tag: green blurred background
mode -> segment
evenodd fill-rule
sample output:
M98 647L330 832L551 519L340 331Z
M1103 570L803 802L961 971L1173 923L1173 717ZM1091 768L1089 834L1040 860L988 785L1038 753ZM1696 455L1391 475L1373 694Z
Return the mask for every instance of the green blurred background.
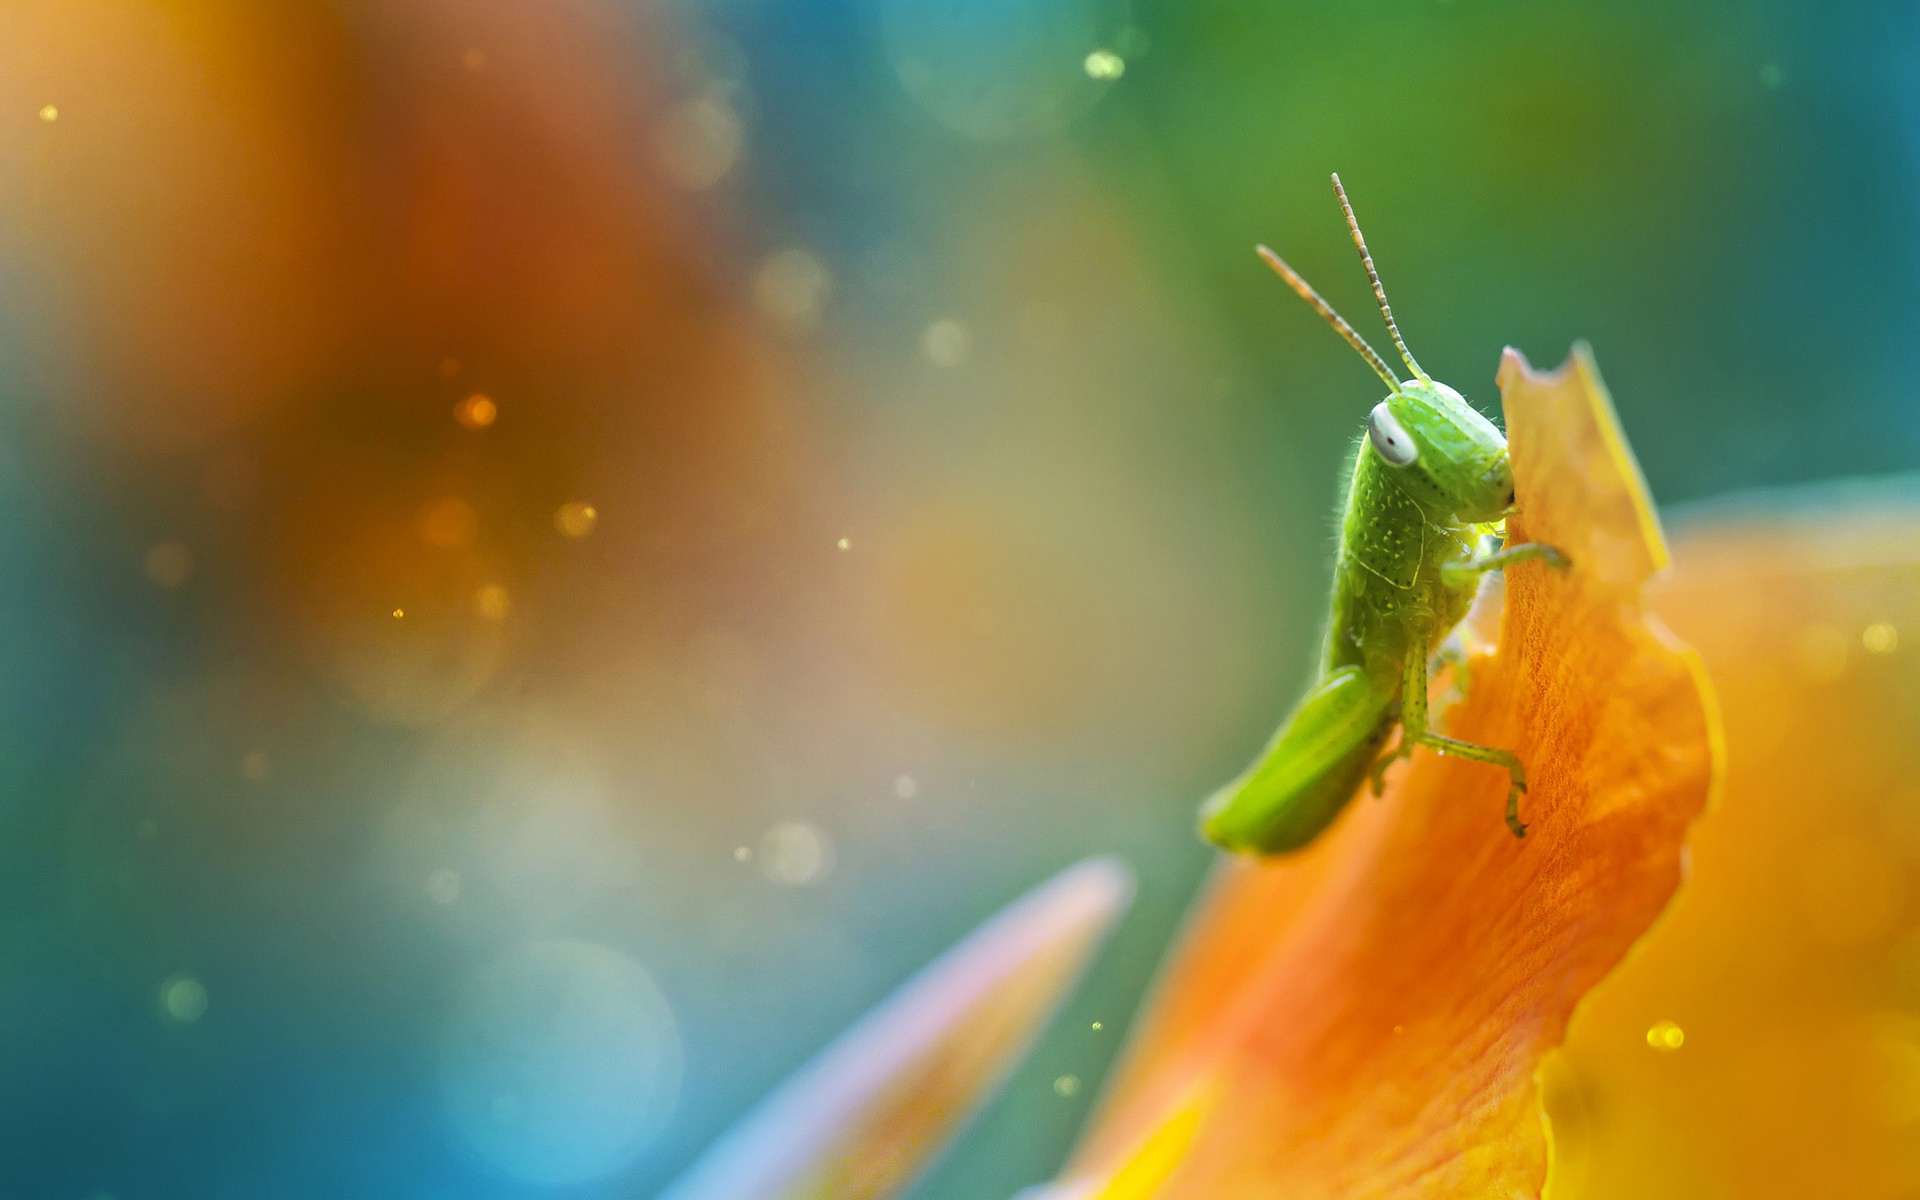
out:
M1503 344L1548 365L1590 341L1657 498L1665 505L1758 485L1914 469L1920 453L1908 359L1920 306L1920 25L1907 5L1134 2L1111 0L342 1L275 4L19 0L0 26L0 487L12 516L0 533L0 1179L44 1197L627 1196L654 1192L750 1103L906 975L1020 890L1084 854L1120 853L1142 877L1136 909L1046 1044L920 1197L1000 1196L1053 1173L1209 856L1191 835L1191 806L1260 745L1310 669L1323 616L1340 461L1379 385L1250 253L1272 244L1370 336L1378 327L1326 180L1342 172L1409 340L1427 368L1489 410ZM540 1033L535 1015L564 1001L606 1014L577 1033Z

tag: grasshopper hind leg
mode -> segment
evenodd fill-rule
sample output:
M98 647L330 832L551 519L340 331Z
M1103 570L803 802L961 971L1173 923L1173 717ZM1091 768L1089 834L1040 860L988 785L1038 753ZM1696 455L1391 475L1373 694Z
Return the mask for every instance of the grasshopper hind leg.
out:
M1332 823L1365 780L1393 723L1392 694L1354 666L1331 671L1303 698L1255 763L1239 778L1218 791L1201 809L1201 831L1208 840L1228 850L1269 854L1301 849Z

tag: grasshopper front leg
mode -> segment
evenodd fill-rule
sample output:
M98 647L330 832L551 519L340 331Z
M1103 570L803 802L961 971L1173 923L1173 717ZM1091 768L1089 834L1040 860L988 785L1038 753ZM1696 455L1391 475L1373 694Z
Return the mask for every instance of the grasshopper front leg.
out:
M1571 566L1571 561L1563 551L1545 543L1529 542L1503 546L1500 550L1447 564L1442 568L1443 578L1450 584L1470 584L1487 571L1526 561L1541 560L1558 569L1565 569Z

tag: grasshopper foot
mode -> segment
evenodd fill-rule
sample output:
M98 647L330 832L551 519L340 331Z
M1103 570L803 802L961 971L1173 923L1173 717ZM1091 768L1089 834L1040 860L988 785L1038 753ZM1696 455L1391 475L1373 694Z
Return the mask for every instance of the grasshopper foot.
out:
M1515 779L1510 788L1506 811L1506 822L1509 829L1517 839L1525 839L1528 826L1519 819L1519 798L1528 791L1524 780Z

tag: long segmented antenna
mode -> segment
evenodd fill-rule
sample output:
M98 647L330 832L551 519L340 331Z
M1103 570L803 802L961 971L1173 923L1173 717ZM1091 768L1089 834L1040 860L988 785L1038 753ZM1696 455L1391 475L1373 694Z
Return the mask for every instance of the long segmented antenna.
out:
M1351 325L1346 322L1308 283L1273 251L1264 245L1258 245L1255 251L1288 285L1344 338L1369 364L1382 379L1396 392L1401 388L1402 383L1384 360Z
M1358 250L1391 337L1405 363L1416 376L1424 381L1431 382L1430 378L1414 359L1399 332L1390 309L1382 284L1374 266L1356 218L1337 173L1333 173L1332 182L1355 244Z

